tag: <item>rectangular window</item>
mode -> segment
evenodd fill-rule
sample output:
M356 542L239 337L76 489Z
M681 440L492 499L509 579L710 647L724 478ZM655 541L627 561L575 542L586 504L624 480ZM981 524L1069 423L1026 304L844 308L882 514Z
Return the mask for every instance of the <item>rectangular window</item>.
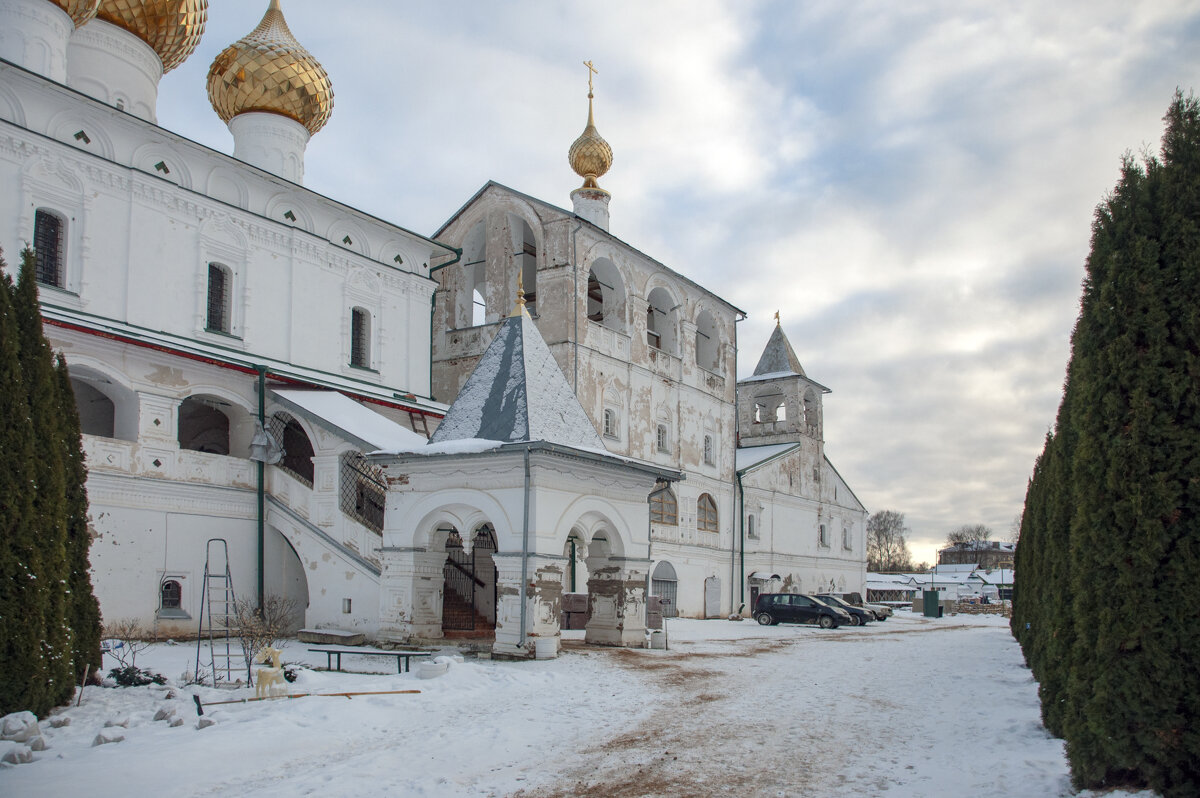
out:
M351 322L351 352L350 365L361 368L370 368L370 313L362 308L353 308Z
M606 408L603 413L603 435L608 438L616 439L618 437L617 432L617 416L614 410Z
M703 449L703 453L704 463L708 465L714 465L713 438L709 435L704 436Z
M756 539L758 535L757 531L756 516L752 515L747 515L747 537L751 539Z
M35 212L34 247L36 260L35 279L40 284L61 288L65 287L63 262L65 222L56 214L40 209Z
M819 544L823 547L828 547L829 545L827 530L825 525L821 524L819 527Z
M658 451L664 453L669 452L668 443L669 443L667 426L663 424L659 424L657 427L656 442Z
M209 263L206 330L228 334L231 332L230 319L230 271L225 267L216 263Z

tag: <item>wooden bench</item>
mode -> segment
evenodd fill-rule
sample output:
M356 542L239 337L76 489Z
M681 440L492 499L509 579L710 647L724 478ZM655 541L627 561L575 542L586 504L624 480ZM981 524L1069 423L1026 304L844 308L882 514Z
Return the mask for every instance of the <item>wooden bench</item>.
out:
M327 670L333 670L342 671L342 655L376 656L383 657L395 657L397 664L397 673L402 673L410 670L410 659L415 658L430 657L432 652L404 651L399 651L376 649L333 647L308 648L309 652L323 653L327 654Z

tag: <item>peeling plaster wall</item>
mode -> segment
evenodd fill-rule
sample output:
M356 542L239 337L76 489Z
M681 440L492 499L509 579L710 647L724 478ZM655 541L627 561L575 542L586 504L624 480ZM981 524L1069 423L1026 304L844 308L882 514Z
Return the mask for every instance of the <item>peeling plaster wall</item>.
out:
M758 571L778 573L792 590L803 593L829 590L832 582L837 590L864 592L866 565L865 535L866 511L824 459L817 460L815 443L810 441L802 450L753 470L743 478L745 512L757 516L758 539L747 538L745 575ZM821 545L819 527L826 525L829 545ZM849 549L844 546L843 530L849 530ZM820 481L813 480L815 467Z

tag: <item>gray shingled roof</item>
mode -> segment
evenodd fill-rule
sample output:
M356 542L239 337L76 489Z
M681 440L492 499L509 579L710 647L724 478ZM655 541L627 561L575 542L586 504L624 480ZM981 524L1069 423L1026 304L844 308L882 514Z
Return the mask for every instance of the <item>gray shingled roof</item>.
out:
M759 375L779 373L793 373L802 376L807 376L780 326L777 324L754 371L754 375Z
M604 445L529 315L523 311L518 315L509 317L500 328L430 440L431 445L453 440L484 439L508 443L542 441L574 447L605 451Z

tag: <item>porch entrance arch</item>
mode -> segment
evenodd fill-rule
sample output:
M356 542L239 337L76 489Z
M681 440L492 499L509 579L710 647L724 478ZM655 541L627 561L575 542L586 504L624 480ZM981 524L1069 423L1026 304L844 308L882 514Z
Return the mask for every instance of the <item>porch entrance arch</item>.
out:
M673 567L668 561L662 561L656 567L652 575L652 594L661 598L661 610L663 617L669 618L678 617L677 596L678 579Z
M443 570L442 631L476 632L490 632L495 630L498 575L493 556L497 549L495 533L490 524L484 524L475 531L468 550L462 537L456 529L449 528L445 544L446 558Z

